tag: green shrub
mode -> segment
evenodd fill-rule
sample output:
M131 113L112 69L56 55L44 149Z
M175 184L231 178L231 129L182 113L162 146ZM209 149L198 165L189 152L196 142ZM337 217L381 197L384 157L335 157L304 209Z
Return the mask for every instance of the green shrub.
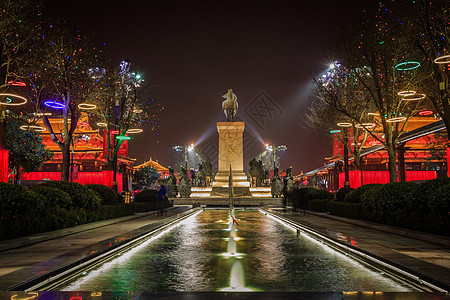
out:
M73 182L61 181L50 181L42 184L39 186L44 186L58 188L62 190L67 193L71 197L72 203L72 207L77 208L83 208L89 210L93 210L100 206L100 195L94 191L78 183Z
M37 214L44 209L44 203L42 197L28 188L23 186L14 184L6 183L0 183L0 215L2 222L7 222L13 218L29 213L32 214Z
M429 180L421 183L417 185L412 193L408 203L411 211L418 211L423 214L430 213L430 208L429 204L435 192L440 188L449 184L450 184L450 178L439 178L437 179Z
M39 214L27 213L21 215L7 222L0 222L0 240L4 240L45 232L80 225L91 222L99 221L112 218L125 216L134 214L134 204L121 204L119 205L105 205L93 210L87 211L81 208L68 210L57 206L42 210ZM144 205L149 205L145 203L140 203Z
M331 195L328 191L320 189L310 188L302 188L298 189L293 189L289 197L290 200L295 209L307 209L307 203L309 200L318 199L330 199Z
M344 201L348 203L360 203L362 202L362 198L365 193L371 191L373 188L381 186L381 184L367 184L361 186L345 195Z
M319 212L328 212L327 203L331 201L330 199L313 199L315 200L310 200L307 202L307 206L308 210Z
M154 205L149 203L137 202L133 202L134 212L138 213L147 212L151 211L156 209Z
M417 184L409 182L397 182L395 183L388 183L379 187L375 187L370 193L365 193L363 197L363 209L370 208L369 213L372 214L371 219L372 221L379 222L391 225L398 226L406 222L405 216L405 209L407 209L409 199L413 190L416 188ZM404 211L404 213L400 213L400 211Z
M328 211L333 215L348 218L355 219L359 219L361 218L362 208L362 204L360 203L349 203L334 201L330 201L327 203Z
M101 198L101 205L109 205L116 204L118 203L118 199L117 194L113 189L107 186L99 184L87 184L85 186L99 194Z
M72 203L71 197L68 194L62 190L57 188L39 185L35 187L34 186L33 191L41 195L45 204L46 207L50 207L59 206L59 207L69 209Z
M336 201L343 202L346 195L353 191L354 189L350 187L343 187L337 191L336 196Z
M155 190L145 189L135 195L134 201L136 202L153 203L154 203L156 207L156 203L158 195L158 191Z
M429 207L432 214L437 215L443 215L449 217L450 209L450 183L442 186L432 193L429 202Z

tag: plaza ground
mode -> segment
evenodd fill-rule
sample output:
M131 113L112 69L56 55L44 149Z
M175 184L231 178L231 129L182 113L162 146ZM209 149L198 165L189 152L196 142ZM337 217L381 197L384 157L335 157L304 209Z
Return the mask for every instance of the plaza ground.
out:
M0 242L0 290L4 291L23 282L29 281L45 272L49 272L68 262L86 258L95 251L102 251L120 242L152 229L159 224L163 224L191 211L190 206L177 206L168 210L165 216L158 216L153 212L89 224L12 240ZM339 240L357 247L363 251L369 252L385 260L418 272L436 280L450 287L450 237L429 234L366 222L340 218L318 213L294 213L290 211L274 208L273 211L303 225L315 230L331 238Z

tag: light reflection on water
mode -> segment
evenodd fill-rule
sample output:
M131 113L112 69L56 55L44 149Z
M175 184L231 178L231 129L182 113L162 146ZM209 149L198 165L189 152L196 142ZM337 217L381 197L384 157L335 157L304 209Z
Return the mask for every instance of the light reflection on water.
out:
M150 242L146 242L134 248L129 252L92 270L86 275L81 276L59 290L144 291L217 291L229 286L231 269L236 259L241 262L245 276L246 286L256 290L269 291L411 291L410 287L399 283L389 278L384 277L339 253L304 235L297 236L295 231L264 215L257 211L235 211L239 223L237 235L241 239L236 241L236 251L245 255L238 257L225 257L221 255L226 251L229 234L227 223L217 220L227 220L228 211L215 211L202 212L177 226L167 233Z

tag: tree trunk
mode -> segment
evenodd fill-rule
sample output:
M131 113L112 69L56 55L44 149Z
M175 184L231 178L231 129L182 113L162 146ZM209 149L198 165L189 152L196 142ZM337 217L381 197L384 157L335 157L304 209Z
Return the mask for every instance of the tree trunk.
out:
M393 182L397 182L397 178L396 161L396 149L391 143L387 145L386 149L388 153L389 158L388 165L389 175L391 184Z
M67 138L64 142L62 152L62 160L61 177L61 181L69 181L70 169L70 144L68 141L68 139Z

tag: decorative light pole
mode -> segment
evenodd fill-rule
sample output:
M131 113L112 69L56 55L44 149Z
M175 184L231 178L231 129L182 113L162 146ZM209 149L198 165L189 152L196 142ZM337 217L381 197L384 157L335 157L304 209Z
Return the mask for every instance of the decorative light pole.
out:
M350 187L349 178L349 167L348 158L349 160L348 151L348 127L352 127L352 124L347 122L342 122L337 124L337 126L342 127L344 128L343 135L344 142L343 144L344 164L344 172L345 176L344 183L344 187Z
M273 168L275 171L276 165L276 152L280 151L284 151L287 150L287 147L284 145L275 146L267 144L266 145L266 150L273 153L272 154Z

